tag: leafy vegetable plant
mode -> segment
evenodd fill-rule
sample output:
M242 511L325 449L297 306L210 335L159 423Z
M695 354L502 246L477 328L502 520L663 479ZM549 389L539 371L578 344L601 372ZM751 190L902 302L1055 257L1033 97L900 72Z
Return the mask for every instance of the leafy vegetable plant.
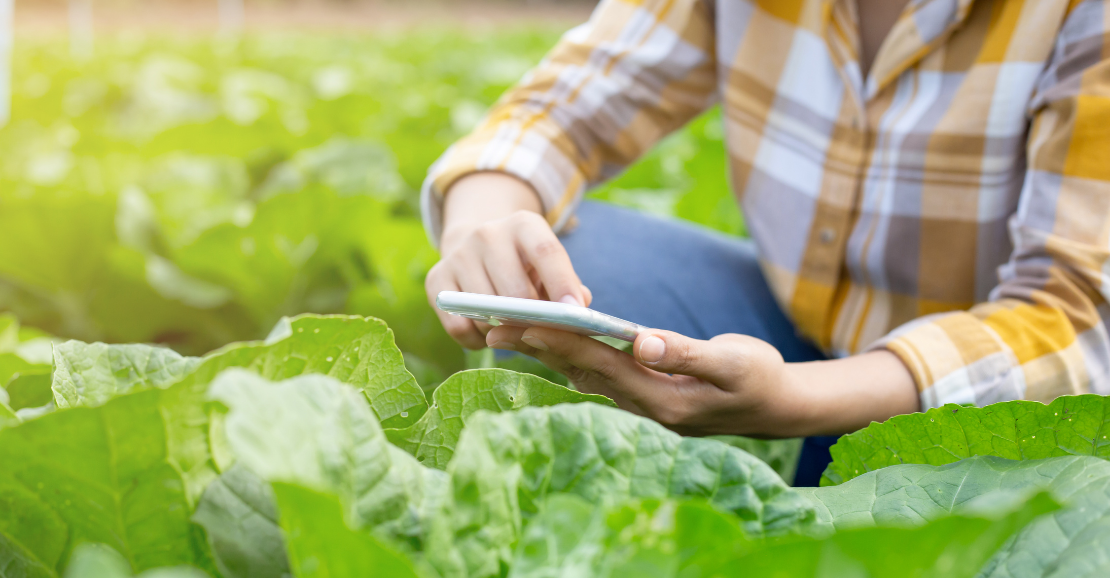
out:
M837 485L792 489L769 465L735 445L716 439L683 438L644 418L621 411L605 398L579 393L531 375L500 369L467 370L451 376L426 400L384 323L376 319L346 316L302 316L282 321L265 341L233 344L196 359L148 345L56 344L51 388L55 407L0 429L0 535L3 576L195 576L228 577L389 576L420 578L517 576L1003 576L1019 567L1047 576L1061 568L1091 572L1110 554L1110 543L1098 532L1110 521L1110 463L1096 455L1048 455L1015 460L989 455L970 456L944 464L884 464ZM1080 424L1102 410L1089 397L1061 401Z

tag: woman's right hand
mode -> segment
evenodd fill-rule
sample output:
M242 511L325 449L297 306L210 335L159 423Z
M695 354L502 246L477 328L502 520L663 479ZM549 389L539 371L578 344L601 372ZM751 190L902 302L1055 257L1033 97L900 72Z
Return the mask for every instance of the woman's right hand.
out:
M488 325L462 317L446 314L434 306L436 297L440 291L455 291L555 301L588 307L592 299L590 291L581 283L563 246L542 214L542 205L536 193L522 181L503 173L477 173L458 180L447 192L444 210L444 227L441 242L441 259L428 273L425 283L427 296L447 332L462 345L470 349L484 349Z

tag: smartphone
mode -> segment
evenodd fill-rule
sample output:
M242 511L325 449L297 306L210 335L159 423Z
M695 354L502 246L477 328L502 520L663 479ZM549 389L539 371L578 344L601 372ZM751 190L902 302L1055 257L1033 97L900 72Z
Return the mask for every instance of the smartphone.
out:
M438 294L436 301L437 307L444 312L485 322L494 325L507 325L521 327L543 327L562 330L586 336L608 336L632 343L645 327L583 307L554 302L451 291L443 291Z

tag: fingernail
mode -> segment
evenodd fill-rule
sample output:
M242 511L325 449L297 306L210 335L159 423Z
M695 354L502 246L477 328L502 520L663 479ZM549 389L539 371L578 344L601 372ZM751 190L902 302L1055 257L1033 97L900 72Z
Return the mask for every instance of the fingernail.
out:
M656 336L650 336L642 341L639 349L640 359L647 363L652 364L657 363L663 359L666 347L664 341L660 338Z
M526 335L521 338L523 342L536 349L543 351L548 351L549 349L548 345L541 340L533 336L529 335Z
M499 341L490 346L491 348L503 350L516 351L515 345L509 342Z
M568 294L563 297L558 301L561 303L582 307L583 305L575 296Z

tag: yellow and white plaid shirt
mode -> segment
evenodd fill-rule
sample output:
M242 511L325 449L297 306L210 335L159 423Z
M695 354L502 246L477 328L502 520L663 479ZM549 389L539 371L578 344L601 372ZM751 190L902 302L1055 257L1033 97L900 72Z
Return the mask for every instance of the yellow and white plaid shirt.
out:
M569 32L546 60L499 102L479 129L452 147L432 169L423 192L425 219L433 238L439 237L442 194L457 178L474 171L503 170L530 183L542 199L551 224L562 228L586 189L619 172L655 142L716 102L723 107L732 181L773 293L802 334L838 357L880 346L897 353L914 374L925 408L949 402L983 404L1021 398L1045 401L1063 394L1110 390L1110 0L912 0L880 49L867 78L861 78L855 0L604 0L588 23Z

